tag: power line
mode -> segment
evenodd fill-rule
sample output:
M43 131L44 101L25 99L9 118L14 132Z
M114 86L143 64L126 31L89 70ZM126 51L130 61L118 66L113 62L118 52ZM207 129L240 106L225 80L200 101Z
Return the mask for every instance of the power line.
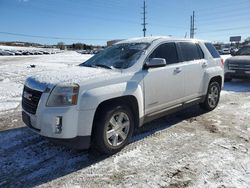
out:
M205 27L210 26L216 27L220 25L224 25L226 23L231 23L235 22L234 26L236 24L238 24L238 22L244 20L242 19L247 20L247 18L241 17L233 17L231 18L229 17L227 18L216 19L208 21L203 21L197 20L198 25L201 27L202 24L202 26L204 25ZM247 24L243 24L243 23L240 25L245 25Z
M216 17L205 18L201 19L199 17L199 21L206 23L209 22L213 21L226 20L224 19L231 21L231 19L236 18L241 19L239 18L247 19L245 20L250 19L250 17L247 13L245 14L232 14L226 15L226 14L222 16L216 15L215 15Z
M0 34L9 35L15 36L19 36L33 38L51 39L60 40L67 40L82 41L106 41L110 39L93 38L76 38L64 37L50 36L34 35L24 34L18 33L14 33L10 32L0 31Z
M199 19L204 20L209 18L213 18L224 17L222 16L226 17L238 15L245 15L250 16L246 14L249 13L249 9L250 7L244 7L243 9L242 7L240 11L226 11L212 12L212 11L209 13L198 12Z
M215 5L213 4L212 4L213 6L212 7L197 9L196 10L196 11L207 12L208 12L208 14L212 11L217 10L215 9L220 9L225 10L225 8L232 8L230 7L234 8L235 11L236 7L238 10L239 5L245 5L247 3L248 5L249 1L250 0L246 0L242 1L238 1L233 3L229 3L227 2L224 4L218 4L218 6L214 6Z
M197 12L207 12L205 13L209 14L213 11L217 9L222 9L224 10L226 8L234 8L234 10L239 10L239 5L243 5L249 4L249 0L245 0L239 1L240 0L230 3L227 1L226 1L223 3L217 2L219 3L213 4L215 3L210 3L211 7L207 7L206 5L206 9L202 4L201 7L203 8L198 8L194 10ZM168 1L161 1L163 2L159 2L152 4L152 6L158 9L163 9L165 10L169 3ZM189 6L185 6L185 5L180 8L182 9L175 10L182 12L186 10L187 11L189 11ZM192 5L192 2L188 1L188 4ZM197 2L193 2L196 4L197 4ZM202 2L203 4L203 1L199 1ZM176 2L180 3L177 1L176 1Z
M226 37L236 35L248 35L249 37L249 32L235 32L237 33L234 32L230 32L225 35L224 33L213 33L209 34L210 38L211 36L220 37ZM200 35L198 36L204 36L203 33ZM206 32L205 36L207 37L208 35Z
M235 30L246 29L250 29L250 26L242 26L244 27L239 27L227 28L212 30L204 32L199 32L199 34L208 33L215 32L230 31Z
M30 7L35 9L39 11L39 10L46 13L49 13L57 15L59 14L64 15L75 17L83 19L88 20L88 18L83 16L82 14L74 13L63 11L59 11L51 9L36 7L38 6L30 6ZM92 15L91 18L92 19L99 20L107 22L108 21L118 22L120 23L122 21L132 24L137 24L139 23L132 20L123 19L109 18L108 19L103 17L99 16Z

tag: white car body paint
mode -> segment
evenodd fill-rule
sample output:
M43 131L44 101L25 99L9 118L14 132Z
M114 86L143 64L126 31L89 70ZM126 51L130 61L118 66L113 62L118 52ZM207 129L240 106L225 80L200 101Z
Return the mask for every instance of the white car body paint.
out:
M143 125L144 119L147 115L156 114L166 109L181 105L186 102L193 101L200 97L206 95L209 82L213 77L220 76L222 79L222 87L224 78L223 69L220 63L220 59L213 59L211 55L205 46L203 41L194 40L178 39L167 37L150 37L146 38L142 38L127 40L118 43L118 44L127 43L135 43L146 42L151 44L134 65L126 69L120 70L108 70L100 68L96 69L92 68L79 67L75 67L71 69L63 69L56 72L50 72L28 78L25 85L37 91L37 88L33 86L42 84L49 88L51 92L43 92L38 104L36 114L32 114L23 109L30 118L32 127L40 131L34 131L41 135L52 138L69 139L79 136L91 136L94 117L97 108L102 102L116 98L126 96L134 96L138 104L139 126ZM204 54L204 59L178 63L169 65L162 67L145 70L143 67L149 56L160 44L172 42L193 42L198 43ZM58 83L77 83L80 87L77 105L64 107L48 107L46 104L52 90ZM63 117L63 122L62 131L59 135L55 133L56 117ZM179 69L178 73L174 74L175 69Z

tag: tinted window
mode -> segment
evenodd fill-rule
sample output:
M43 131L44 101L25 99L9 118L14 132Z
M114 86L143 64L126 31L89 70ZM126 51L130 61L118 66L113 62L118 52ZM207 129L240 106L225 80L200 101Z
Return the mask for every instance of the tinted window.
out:
M214 59L215 58L220 58L220 56L218 52L214 46L210 43L205 43L205 45L208 50Z
M197 44L190 42L180 42L179 44L183 60L184 61L190 61L194 60L203 59L204 57L204 55L198 44Z
M150 56L150 58L164 58L166 60L167 64L171 64L179 62L178 61L178 57L175 43L167 43L163 44L158 47L157 48Z
M236 54L237 55L250 55L250 46L244 46L246 47L242 47Z

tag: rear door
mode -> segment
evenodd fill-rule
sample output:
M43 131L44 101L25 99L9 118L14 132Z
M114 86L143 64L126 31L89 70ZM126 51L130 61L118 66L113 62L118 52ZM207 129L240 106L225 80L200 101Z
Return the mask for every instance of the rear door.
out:
M170 107L174 107L174 105L181 103L182 99L184 96L184 82L185 78L182 70L182 66L179 62L179 59L177 51L176 44L171 42L169 43L165 43L158 46L151 54L148 59L153 58L163 58L167 61L167 66L158 68L151 68L147 70L144 70L144 85L145 113L148 114L160 111Z
M184 67L182 68L186 71L184 73L185 81L184 79L185 91L185 100L189 100L194 99L202 95L203 91L204 79L205 71L208 65L208 61L204 58L204 54L200 47L198 43L190 42L178 42L177 44L179 52L181 59L182 62L184 62Z

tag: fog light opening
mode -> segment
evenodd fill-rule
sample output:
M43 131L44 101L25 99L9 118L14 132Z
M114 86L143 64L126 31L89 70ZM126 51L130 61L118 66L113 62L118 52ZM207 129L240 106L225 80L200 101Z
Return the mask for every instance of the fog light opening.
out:
M57 134L60 134L62 131L62 118L63 117L60 116L56 117L55 133Z

